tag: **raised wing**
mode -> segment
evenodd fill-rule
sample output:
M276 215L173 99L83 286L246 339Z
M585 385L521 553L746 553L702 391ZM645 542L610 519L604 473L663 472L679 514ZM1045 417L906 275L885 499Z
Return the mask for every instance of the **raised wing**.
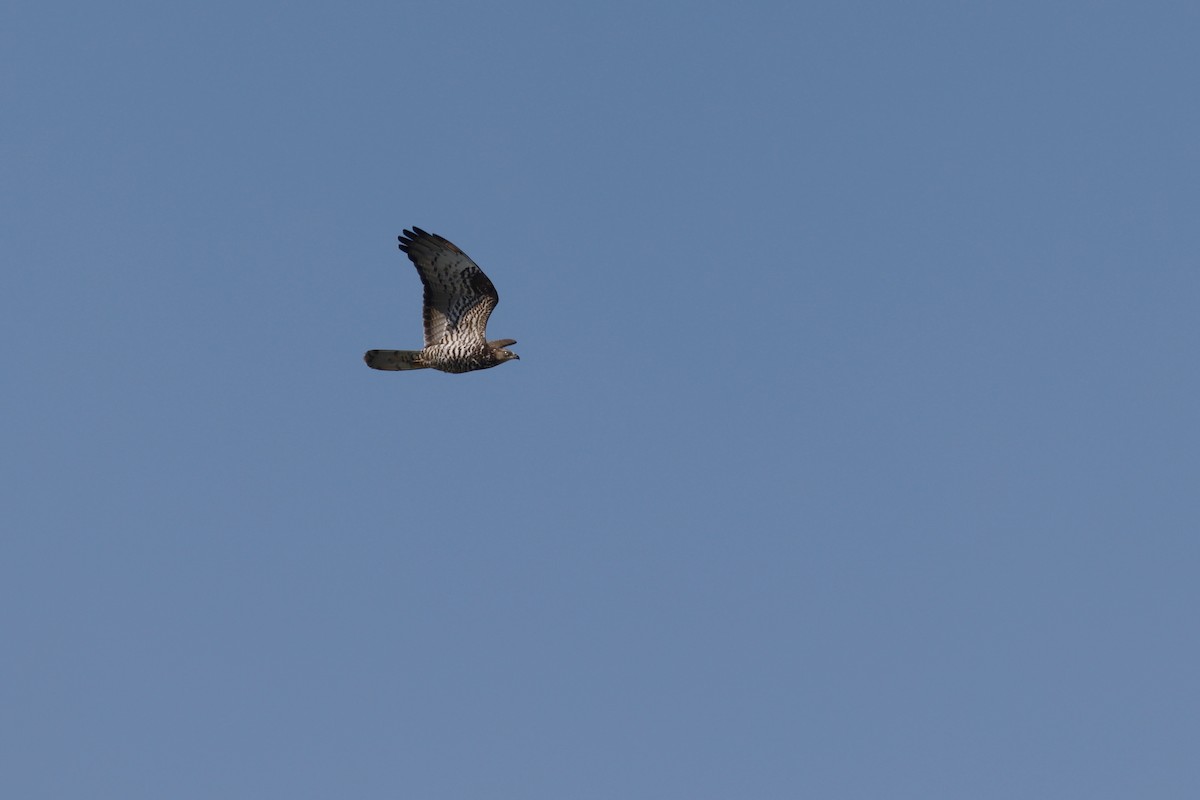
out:
M484 333L489 316L498 303L498 294L492 282L466 254L445 238L415 227L399 237L399 249L406 253L417 269L424 287L424 328L425 346L429 347L449 338L485 339Z

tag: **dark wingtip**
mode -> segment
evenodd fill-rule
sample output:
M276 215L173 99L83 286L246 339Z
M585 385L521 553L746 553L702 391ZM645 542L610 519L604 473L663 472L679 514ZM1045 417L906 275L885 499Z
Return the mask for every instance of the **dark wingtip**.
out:
M411 246L416 243L419 238L434 238L433 236L417 226L413 226L411 230L405 228L402 235L398 236L399 248L403 252L408 253Z

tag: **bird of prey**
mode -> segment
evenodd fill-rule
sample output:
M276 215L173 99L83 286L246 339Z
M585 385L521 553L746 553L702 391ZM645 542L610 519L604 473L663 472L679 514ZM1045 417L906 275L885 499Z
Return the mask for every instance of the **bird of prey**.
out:
M485 329L489 316L498 303L498 294L492 282L466 254L448 240L415 227L399 237L399 248L414 264L424 287L424 350L371 350L365 353L364 360L372 368L382 370L406 370L430 368L452 373L461 373L489 368L520 357L506 348L515 343L514 339L486 340Z

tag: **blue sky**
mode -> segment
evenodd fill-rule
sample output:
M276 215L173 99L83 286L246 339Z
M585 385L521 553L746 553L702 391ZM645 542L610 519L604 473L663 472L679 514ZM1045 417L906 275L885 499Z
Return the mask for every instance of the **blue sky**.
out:
M16 798L1057 798L1196 797L1200 789L1198 405L1200 214L1200 11L1191 3L337 3L44 3L5 10L0 30L3 394L4 531L0 541L0 794ZM420 345L420 286L395 237L413 224L449 237L484 267L503 297L488 332L517 339L522 361L469 375L372 372L361 352Z

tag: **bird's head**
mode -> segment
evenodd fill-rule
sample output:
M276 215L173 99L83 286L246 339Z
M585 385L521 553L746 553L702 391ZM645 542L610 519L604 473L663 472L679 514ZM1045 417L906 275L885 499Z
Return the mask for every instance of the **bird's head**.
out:
M506 339L487 342L492 349L499 363L510 360L520 360L519 355L505 348L517 342L514 340Z

